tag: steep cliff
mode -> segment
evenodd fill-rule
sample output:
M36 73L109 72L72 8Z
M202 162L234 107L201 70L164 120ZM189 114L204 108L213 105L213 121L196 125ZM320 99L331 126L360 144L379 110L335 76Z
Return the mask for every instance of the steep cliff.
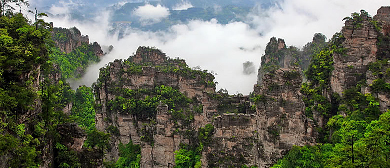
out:
M258 148L260 153L257 165L260 167L269 167L290 150L294 145L299 146L307 145L315 143L315 136L313 130L315 125L312 120L307 117L304 112L304 107L303 96L300 92L302 81L302 73L299 67L299 62L302 58L302 53L297 49L292 47L286 48L284 40L280 39L276 43L276 38L272 38L267 46L266 54L262 58L262 65L259 71L259 77L261 77L254 89L254 99L256 106L256 129L258 136Z
M167 58L160 50L144 47L140 47L137 51L135 55L124 61L118 59L101 70L100 77L94 87L96 95L97 103L101 106L97 109L96 122L97 129L106 130L110 127L114 127L118 129L118 134L112 139L113 147L121 143L127 144L131 139L133 143L141 145L141 167L166 167L169 165L174 165L174 151L179 150L180 143L190 144L195 138L185 134L187 132L193 132L209 123L215 111L215 107L210 102L209 94L215 92L214 77L206 71L198 71L188 68L184 60ZM112 148L107 157L113 160L118 160L118 149ZM133 105L122 102L137 103Z
M67 53L67 54L71 52L75 49L83 44L89 44L89 40L88 36L83 36L79 30L75 27L69 29L63 28L54 28L52 32L52 36L55 43L57 47L59 47L61 51Z
M384 92L377 93L377 90L372 89L372 85L379 80L382 80L388 83L389 79L385 73L388 66L385 60L389 59L389 36L390 14L390 7L382 7L377 11L377 15L371 18L366 11L361 11L361 15L353 15L353 17L347 18L341 33L344 39L341 45L345 50L343 53L336 53L333 55L334 69L331 76L331 85L332 91L342 95L344 91L355 87L360 82L367 83L361 87L362 94L375 92L380 101L382 111L388 110L389 95Z

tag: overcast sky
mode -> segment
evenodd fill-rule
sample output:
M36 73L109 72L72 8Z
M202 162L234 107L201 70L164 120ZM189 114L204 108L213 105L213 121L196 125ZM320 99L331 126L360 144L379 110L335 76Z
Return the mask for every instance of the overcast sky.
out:
M253 85L256 84L257 72L250 75L243 74L243 63L248 61L253 62L257 69L260 64L261 57L264 53L265 46L271 37L284 38L287 44L301 47L312 40L314 33L324 33L329 39L335 33L340 31L343 25L342 19L354 12L364 9L372 15L376 15L376 10L381 6L390 6L390 0L285 0L275 7L270 9L257 8L247 16L247 23L239 22L233 22L226 25L219 24L217 20L201 21L194 20L186 24L173 25L167 32L145 32L129 29L127 36L119 40L107 33L109 29L109 12L101 12L94 22L89 23L72 21L66 18L49 18L45 20L54 22L54 26L67 28L75 26L81 30L82 34L88 35L91 42L96 41L102 45L114 45L113 52L105 56L99 64L91 66L82 80L72 84L77 85L85 84L89 85L96 81L98 74L98 69L114 59L126 59L135 52L138 46L153 46L160 49L172 58L177 57L184 58L190 67L200 66L201 68L216 72L217 89L226 88L230 94L242 93L247 94L253 91ZM169 9L161 5L154 6L148 4L133 11L133 14L139 16L145 24L156 23L169 16ZM50 10L59 13L68 13L67 3L58 6L52 6ZM184 1L177 5L177 10L188 8L192 5ZM35 2L40 0L30 0L30 4ZM250 27L248 23L255 26Z

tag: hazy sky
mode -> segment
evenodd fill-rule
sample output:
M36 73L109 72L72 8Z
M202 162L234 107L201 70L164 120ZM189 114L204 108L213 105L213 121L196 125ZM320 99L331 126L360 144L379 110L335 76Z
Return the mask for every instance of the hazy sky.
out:
M390 6L390 0L283 0L275 8L267 9L255 8L247 17L247 22L233 22L226 25L219 24L217 20L201 21L195 20L185 24L174 25L167 32L145 32L129 29L127 36L119 40L107 33L110 28L109 20L110 12L101 12L93 22L83 23L72 21L67 18L49 18L45 20L54 22L54 26L67 28L75 26L81 30L82 34L88 35L91 42L96 41L102 45L114 45L113 52L105 56L101 62L88 68L87 73L83 79L73 84L78 85L84 84L89 85L96 81L98 74L98 69L114 59L126 59L135 52L138 46L154 46L160 49L172 58L177 57L184 58L190 67L200 66L201 68L216 72L217 88L226 88L230 94L242 93L247 95L251 92L256 81L257 72L248 76L243 73L243 63L249 61L253 62L257 69L260 64L260 59L269 40L273 36L285 39L287 45L292 45L300 47L312 40L314 33L324 33L329 39L335 33L340 31L343 25L342 19L354 12L364 9L372 15L376 15L376 10L381 6ZM137 9L132 13L141 17L146 24L158 22L163 18L169 16L169 10L161 5L154 6L148 4ZM65 13L69 12L67 3L63 3L59 6L52 6L51 10L57 13ZM192 5L184 1L177 5L177 9L186 9ZM31 4L40 0L29 0ZM255 26L250 28L249 24Z

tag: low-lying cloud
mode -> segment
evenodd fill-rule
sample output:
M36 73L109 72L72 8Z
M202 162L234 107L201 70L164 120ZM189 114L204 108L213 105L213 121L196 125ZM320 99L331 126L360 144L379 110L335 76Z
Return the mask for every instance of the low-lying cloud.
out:
M111 53L103 57L101 63L88 67L86 76L72 85L90 85L95 82L99 74L98 69L115 59L126 59L135 52L138 46L154 46L160 49L172 58L177 57L184 58L190 67L200 66L201 68L216 72L217 89L226 88L231 94L240 93L247 94L253 91L253 86L256 82L257 73L243 74L243 66L247 61L252 62L256 70L259 68L261 57L264 53L265 46L271 37L275 36L280 38L284 38L287 44L301 47L312 39L314 33L322 33L329 38L335 33L340 31L343 25L342 19L354 12L364 9L372 15L376 15L376 11L380 6L389 5L388 0L377 0L373 1L359 0L310 0L291 0L282 1L276 6L269 9L255 8L247 17L247 22L233 22L226 25L219 24L217 20L213 19L208 21L193 20L186 24L179 24L171 27L167 32L146 32L129 29L126 36L120 40L115 36L109 35L108 30L110 30L108 13L103 13L102 16L97 16L96 22L87 24L63 19L49 18L55 26L66 27L78 27L83 34L88 34L91 41L96 41L103 45L113 45L114 49ZM163 18L169 15L168 9L160 5L154 6L149 4L137 9L138 16L143 15L144 19ZM157 14L149 13L156 10Z
M49 10L49 14L50 13L54 15L63 15L68 14L72 11L69 9L74 8L80 5L80 4L75 3L72 1L68 1L70 2L62 1L62 0L60 1L56 4L52 4Z
M141 6L135 9L133 12L134 15L138 16L143 24L146 25L160 22L162 19L168 17L170 14L169 9L159 4L156 6L154 6L150 4L146 4L143 6Z
M176 5L171 9L174 10L186 10L193 7L194 6L190 3L192 2L185 1L183 0L182 2Z

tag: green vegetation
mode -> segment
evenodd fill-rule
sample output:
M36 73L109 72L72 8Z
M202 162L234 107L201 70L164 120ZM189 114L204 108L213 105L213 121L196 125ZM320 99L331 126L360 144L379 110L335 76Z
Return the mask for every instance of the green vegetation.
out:
M202 147L198 147L194 149L191 149L191 147L187 145L181 145L180 149L174 152L176 154L175 157L175 164L176 164L175 168L181 168L194 167L199 168L201 167L201 163L200 158L201 160L201 155Z
M77 89L75 94L74 95L72 110L72 117L74 117L76 122L83 128L87 130L93 130L95 127L95 115L94 102L95 104L93 95L92 88L84 86L82 86Z
M360 13L355 12L351 14L351 17L346 17L342 20L352 21L352 26L353 24L354 28L358 29L362 27L363 19L366 18L370 18L369 14L365 10L361 10Z
M305 146L301 147L295 146L291 149L287 155L275 165L274 164L273 168L286 168L295 167L314 168L322 168L324 167L323 162L324 158L323 153L328 152L329 148L331 149L333 147L328 145L323 145L321 146Z
M156 109L160 102L168 105L169 110L173 112L177 111L181 111L189 107L189 105L193 100L187 97L177 90L171 87L162 85L158 86L151 90L145 89L140 89L136 90L126 89L117 88L115 92L121 95L116 97L115 99L108 102L108 106L110 111L125 114L131 114L137 117L137 119L142 120L150 119L155 118L156 114Z
M198 168L202 167L202 164L200 160L201 159L202 151L204 146L208 146L212 141L211 138L214 133L214 129L213 125L209 124L208 124L203 128L199 128L198 133L198 141L192 144L188 145L182 144L180 145L180 149L174 152L176 154L175 156L175 160L176 168L182 168L193 167Z
M109 134L97 131L94 127L94 104L93 95L90 88L82 87L75 92L70 87L63 78L57 79L56 76L60 73L57 69L53 68L51 51L53 43L51 39L51 27L40 18L32 26L22 14L7 13L7 16L0 17L0 130L0 156L5 159L3 164L9 167L40 167L46 160L47 156L53 156L52 167L83 167L97 163L103 156L104 150L108 148ZM75 132L67 130L73 128L75 120L78 124L88 130L88 136L84 147L88 148L84 152L95 153L99 151L99 155L84 156L69 146L73 134L84 134L80 132ZM62 110L73 101L72 116L65 115ZM40 17L45 14L36 14Z
M0 156L8 156L7 164L11 167L31 167L38 166L40 162L39 159L41 153L40 149L46 144L41 143L45 138L50 121L32 117L27 122L25 116L34 112L36 103L34 99L41 98L42 92L37 93L34 89L35 76L39 73L38 66L46 63L48 57L46 45L50 32L43 28L36 29L36 27L29 24L26 18L21 14L11 15L9 17L1 16L0 19L0 114L1 118L0 123ZM31 73L30 77L26 73ZM34 123L37 124L34 128Z
M390 112L388 111L380 116L379 119L368 122L361 120L354 120L353 117L334 116L327 124L332 127L336 125L340 128L333 134L332 143L320 144L316 146L293 147L289 153L273 167L277 168L290 167L360 167L389 167L390 163L389 159L390 151L388 147L390 131L390 127L388 123L390 122Z
M198 133L198 139L201 144L208 146L211 142L211 138L214 133L214 128L212 124L206 124L204 128L199 128Z
M331 40L328 47L326 47L322 50L313 56L310 64L308 69L305 73L306 77L308 78L309 82L303 83L301 91L305 96L303 99L306 108L305 111L307 117L312 118L313 116L313 111L315 111L322 115L326 117L330 117L337 113L338 103L338 95L334 93L329 101L323 94L324 91L330 91L330 77L333 70L333 54L343 54L344 50L341 45L344 39L343 35L336 33Z
M141 149L140 145L134 145L131 140L128 144L124 145L121 142L119 145L119 156L120 156L116 163L115 167L118 168L139 168L140 166L141 153Z
M100 58L93 53L93 45L89 44L82 44L82 45L71 52L67 54L63 52L57 47L53 47L49 50L51 50L50 58L54 63L58 64L62 74L64 78L78 78L82 76L84 71L90 63L96 62L100 62Z
M88 132L87 139L85 142L84 146L88 147L92 149L94 148L98 149L98 150L102 155L100 156L103 156L103 151L111 147L110 146L109 142L110 140L110 134L109 134L99 131L95 128L94 129Z

